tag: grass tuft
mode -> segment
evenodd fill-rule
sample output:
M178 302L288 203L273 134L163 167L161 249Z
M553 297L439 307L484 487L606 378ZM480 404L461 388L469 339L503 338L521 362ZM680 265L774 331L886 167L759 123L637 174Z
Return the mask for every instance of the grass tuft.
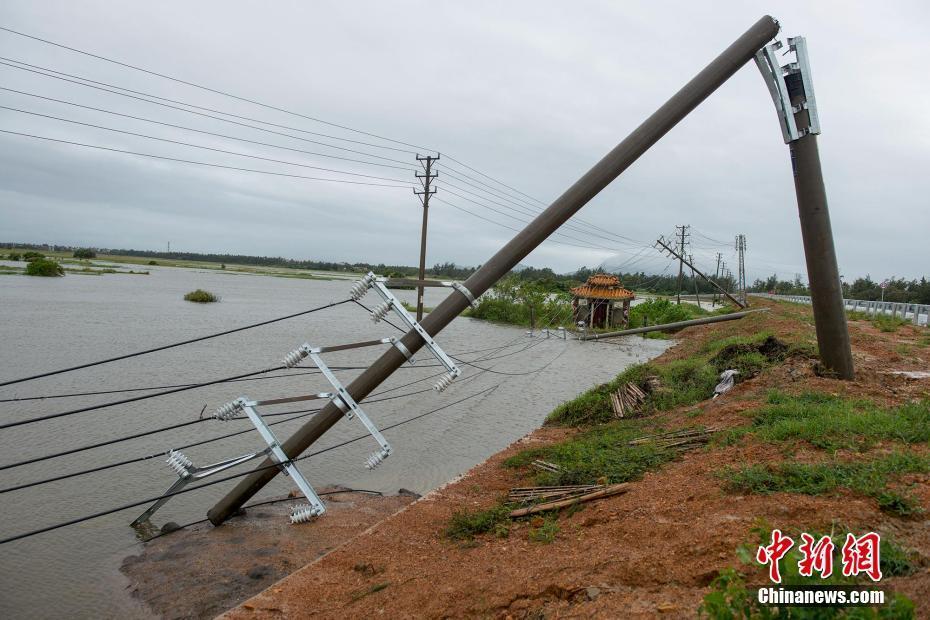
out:
M899 516L910 516L921 512L919 504L911 497L889 490L888 485L899 476L905 474L930 472L930 458L905 452L895 452L867 462L847 462L834 460L811 464L788 462L775 465L757 464L745 467L724 469L718 474L724 479L726 488L729 492L766 494L781 492L815 495L832 493L842 488L876 499L883 510Z
M209 303L218 302L220 298L212 293L201 289L197 289L184 295L184 300L199 303Z
M456 540L471 540L480 535L490 533L502 538L508 536L510 523L509 514L512 508L509 504L499 504L488 509L476 511L462 510L454 513L445 532L446 537Z

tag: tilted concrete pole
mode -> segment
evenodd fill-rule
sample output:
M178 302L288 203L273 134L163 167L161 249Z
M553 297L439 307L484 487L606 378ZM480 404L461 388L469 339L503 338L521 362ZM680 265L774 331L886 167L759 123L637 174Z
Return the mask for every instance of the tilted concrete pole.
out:
M475 298L485 292L555 231L753 57L755 53L777 34L779 25L771 16L764 16L751 27L628 136L500 250L464 283ZM278 473L271 460L265 460L259 469L246 476L207 513L214 526L223 523ZM296 458L344 416L339 408L330 403L282 445L283 451L292 458ZM356 401L363 399L405 362L407 358L392 346L346 388ZM423 319L422 326L431 335L437 334L468 306L468 299L456 290ZM422 347L422 339L412 330L402 338L403 345L414 353Z

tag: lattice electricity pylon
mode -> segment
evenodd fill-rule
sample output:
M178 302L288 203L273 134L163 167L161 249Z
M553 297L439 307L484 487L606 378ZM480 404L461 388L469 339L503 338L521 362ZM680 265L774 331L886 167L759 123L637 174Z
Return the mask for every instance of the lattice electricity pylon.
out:
M389 279L377 277L374 273L370 272L355 284L350 291L350 297L355 301L360 300L372 287L382 297L383 301L371 311L371 319L376 323L382 320L392 310L408 327L419 334L427 348L445 368L448 372L437 381L433 388L438 392L442 392L462 373L453 361L439 346L425 330L403 307L401 303L390 291L385 284ZM477 301L473 294L462 284L458 282L435 282L424 282L424 285L442 286L453 288L463 295L473 307L477 305ZM393 345L410 361L412 357L411 353L399 339Z

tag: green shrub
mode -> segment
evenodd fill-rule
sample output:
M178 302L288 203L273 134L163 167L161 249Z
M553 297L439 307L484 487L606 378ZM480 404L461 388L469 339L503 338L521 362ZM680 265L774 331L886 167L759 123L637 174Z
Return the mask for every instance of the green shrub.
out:
M26 274L31 276L52 277L64 276L64 269L56 262L52 260L43 258L32 259L26 267Z
M24 261L31 261L39 259L44 258L44 255L38 252L32 251L26 251L22 256Z
M93 249L87 248L80 248L73 251L73 257L79 259L91 259L96 258L96 253Z
M505 504L500 504L485 510L475 511L464 510L455 512L452 517L450 523L445 532L446 537L458 540L470 540L480 534L493 533L499 537L506 537L509 533L509 514L512 507Z
M184 295L184 299L188 301L200 303L210 303L219 301L219 297L209 292L202 289L197 289Z
M648 325L655 325L683 321L710 314L709 312L691 303L676 304L667 299L655 298L633 306L630 310L630 328L646 326L644 321L648 320Z
M22 258L21 254L13 252L14 253L9 253L7 257L9 261L18 261Z
M528 537L530 541L537 542L543 544L549 544L553 542L560 530L557 514L551 513L544 516L541 524L537 527L533 527L529 530Z
M151 260L146 264L151 265L158 265L157 261L153 260Z

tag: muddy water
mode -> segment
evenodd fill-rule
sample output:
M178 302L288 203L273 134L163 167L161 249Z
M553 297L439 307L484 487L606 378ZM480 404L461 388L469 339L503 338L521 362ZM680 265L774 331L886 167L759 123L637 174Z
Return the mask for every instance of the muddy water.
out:
M539 425L554 406L636 362L659 355L668 342L632 338L617 346L525 336L524 330L464 318L457 320L437 339L446 350L481 367L465 366L464 376L440 396L431 391L364 406L376 424L382 427L473 397L385 433L395 454L374 472L362 466L374 443L369 437L299 463L313 485L335 484L391 492L403 487L423 493L461 473ZM0 275L0 381L167 343L298 311L345 298L350 282L292 279L201 270L151 267L151 275L70 276L54 279ZM144 507L139 507L0 546L0 617L142 617L145 613L122 589L119 560L139 550L130 522ZM348 304L296 319L126 361L0 388L0 399L179 384L216 379L276 365L284 353L305 342L324 345L372 339L394 334L389 326L372 324L362 309ZM330 386L317 374L223 384L13 428L0 430L0 465L195 419L240 395L261 399L324 391ZM162 494L175 477L160 458L0 495L0 538ZM208 422L0 472L0 488L128 459L246 428L247 422ZM0 422L30 418L141 394L140 392L0 402ZM234 483L228 482L174 498L155 516L156 523L196 521ZM199 465L261 448L261 437L252 432L184 451ZM383 396L401 395L430 388L434 379L400 387L438 372L430 358L420 352L416 365L397 372L380 390L399 388ZM341 421L318 445L322 449L364 434L360 423ZM379 351L360 349L326 355L330 365L367 365ZM200 286L221 295L221 303L201 305L181 301L182 294ZM279 476L258 498L286 493L291 486ZM274 426L279 437L286 437L307 418ZM440 288L427 291L427 305L435 305L448 293ZM293 405L267 409L265 413L307 408ZM345 383L360 371L339 372ZM413 291L400 291L398 295L412 302Z

